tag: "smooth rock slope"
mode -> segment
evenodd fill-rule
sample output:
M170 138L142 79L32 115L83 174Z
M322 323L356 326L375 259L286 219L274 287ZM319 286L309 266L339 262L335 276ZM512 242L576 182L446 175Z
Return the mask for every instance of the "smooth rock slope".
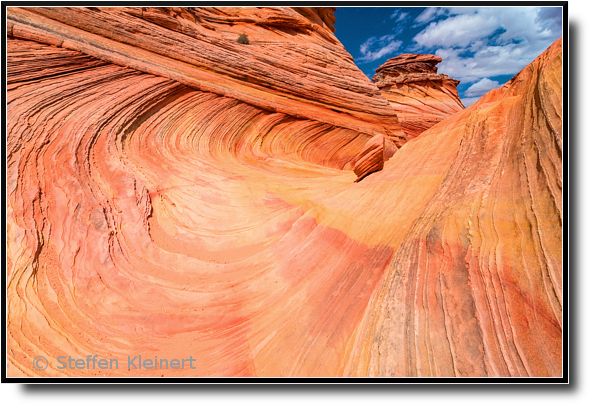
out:
M9 9L7 52L7 376L24 376L553 376L561 374L562 306L561 39L511 81L467 109L407 142L393 109L332 35L332 9L250 8L105 8ZM90 355L119 361L117 368L59 369L58 356L83 359ZM193 368L129 368L127 358L139 355L152 360L194 358ZM381 167L356 183L356 167ZM50 366L40 372L34 365L35 356L46 356ZM235 41L244 32L250 44Z
M406 145L385 165L385 175L406 154L426 157L425 146L437 144L451 155L446 175L397 249L357 331L348 374L391 376L562 376L562 370L562 110L561 97L562 47L560 38L532 63L501 88L491 91L465 111L445 120Z

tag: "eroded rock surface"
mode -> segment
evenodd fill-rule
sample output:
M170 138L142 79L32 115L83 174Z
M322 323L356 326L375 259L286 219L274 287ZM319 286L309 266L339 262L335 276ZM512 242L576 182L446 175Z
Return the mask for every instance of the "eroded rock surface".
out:
M432 160L445 160L449 166L444 177L422 211L420 216L396 250L379 288L374 293L356 337L348 374L393 376L562 376L562 110L561 97L562 48L560 39L500 89L491 91L468 109L445 120L406 145L386 164L382 173L387 174L407 155L425 158L421 171L432 173ZM439 154L432 152L437 145L442 148Z
M331 9L42 9L9 9L7 120L7 376L16 376L512 376L551 376L561 374L562 293L561 266L561 44L560 40L501 89L492 91L476 104L407 142L388 103L358 69L331 32ZM87 355L119 359L119 369L59 370L55 360L60 354L86 360ZM127 369L127 356L155 359L197 359L196 369ZM382 171L371 173L357 184L354 168L366 146L377 159L383 142ZM46 356L50 366L41 372L34 367L34 357ZM248 34L249 44L235 42L242 32ZM274 65L275 78L263 73Z
M366 176L374 172L382 170L386 161L396 152L396 148L390 140L383 135L381 134L375 136L367 142L360 153L353 159L354 172L358 177L356 181L357 183Z
M444 74L438 74L436 65L442 61L441 57L435 55L403 54L388 60L376 70L373 80L395 110L404 131L409 138L414 138L441 121L445 118L464 109L458 94L457 87L460 82Z
M294 117L312 119L369 134L382 133L392 138L398 146L404 144L405 137L391 108L365 75L355 65L351 56L332 33L331 10L320 8L259 8L237 7L213 8L177 8L114 7L110 8L48 7L44 8L8 8L7 30L10 36L42 42L81 52L112 63L180 82L195 89L230 97L270 111L288 114ZM236 41L244 33L250 44L243 44Z

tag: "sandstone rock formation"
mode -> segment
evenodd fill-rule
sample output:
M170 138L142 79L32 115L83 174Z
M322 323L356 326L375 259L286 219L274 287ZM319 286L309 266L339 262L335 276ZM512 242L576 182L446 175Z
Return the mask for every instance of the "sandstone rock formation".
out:
M233 98L270 111L288 114L296 118L311 119L373 135L379 132L391 137L397 145L403 145L405 137L391 108L371 83L355 65L352 58L332 33L332 21L327 9L289 8L269 8L259 9L239 7L227 8L152 8L136 7L92 8L49 7L45 8L8 8L7 28L9 36L32 40L73 50L122 66L170 79L199 90ZM241 44L237 40L242 33L248 36L249 45Z
M373 80L395 110L405 133L409 138L413 138L435 125L447 117L464 109L458 94L457 87L460 82L446 75L437 73L436 65L442 61L441 57L434 55L404 54L388 60L376 70Z
M391 107L359 70L332 33L331 9L250 8L160 9L19 9L9 8L7 123L7 376L471 376L552 376L561 374L562 297L561 262L561 40L502 88L407 143ZM126 359L139 355L151 360L195 358L194 369L129 369ZM117 369L58 369L58 356L86 359L88 354L120 361ZM383 168L356 183L355 165L380 166L380 143ZM45 356L50 365L42 372L35 368L34 357ZM235 41L244 32L250 44Z
M354 168L353 171L358 177L356 183L371 173L382 170L384 165L384 162L394 155L396 148L391 141L381 134L378 134L368 141L360 153L356 156L352 162Z
M374 293L355 337L348 374L391 376L562 376L562 98L562 46L560 39L500 89L491 91L468 109L435 126L407 144L388 163L377 178L397 169L405 155L420 157L425 161L414 170L424 174L442 174L436 190L426 202L419 216L397 248L378 289ZM445 171L431 163L445 164ZM421 180L424 187L431 183Z

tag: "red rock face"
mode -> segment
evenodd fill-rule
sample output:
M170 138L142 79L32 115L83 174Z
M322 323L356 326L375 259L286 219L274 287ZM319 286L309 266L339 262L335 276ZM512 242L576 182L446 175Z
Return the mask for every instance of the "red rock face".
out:
M7 376L448 376L549 376L561 374L561 45L560 41L506 85L407 144L389 104L357 68L331 32L332 16L328 9L9 9L7 124ZM88 354L120 361L113 369L58 369L58 356L86 359ZM139 355L153 360L194 358L193 368L128 369L127 358ZM357 184L355 167L379 168L384 170L368 174ZM41 372L34 367L35 356L46 356L50 366ZM264 74L262 63L274 67L276 75ZM244 32L250 44L235 41Z
M404 54L388 60L376 70L373 80L396 112L404 131L408 138L414 138L441 121L445 118L464 109L463 105L458 95L457 87L460 82L442 74L437 74L436 65L442 61L441 57L433 55Z

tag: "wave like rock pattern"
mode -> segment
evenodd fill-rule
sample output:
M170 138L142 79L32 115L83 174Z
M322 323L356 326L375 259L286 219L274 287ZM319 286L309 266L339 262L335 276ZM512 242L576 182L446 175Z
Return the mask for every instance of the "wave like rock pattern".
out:
M436 65L442 61L441 57L435 55L403 54L388 60L376 70L373 80L396 112L403 130L408 138L414 138L441 121L445 118L464 109L463 105L458 94L457 87L460 82L444 74L438 74Z
M7 129L8 376L327 376L560 375L561 368L561 48L560 41L501 89L489 93L477 104L405 144L391 108L348 58L331 33L331 13L326 10L258 9L135 9L9 10ZM250 47L264 31L285 39L284 46L309 56L284 74L298 76L302 66L320 66L343 73L318 84L321 95L324 83L350 83L356 90L336 89L332 100L323 101L305 82L294 96L247 70L239 88L215 66L201 76L177 75L181 71L155 54L144 60L146 45L138 42L135 53L114 52L115 41L90 32L114 19L127 21L118 28L139 39L147 26L159 42L185 28L185 12L196 18L194 28L218 37L222 48ZM121 360L140 354L150 359L196 358L196 369L109 370L59 370L54 362L60 354L83 359L90 355ZM393 143L383 169L354 184L356 157L377 140ZM45 371L36 371L33 359L40 354L51 362ZM283 57L264 53L243 62L253 68L260 60ZM267 92L276 109L264 107L256 92ZM80 13L76 30L64 22L70 13ZM251 44L238 44L234 38L246 31ZM286 34L286 19L303 27ZM166 53L183 48L173 40ZM232 67L243 53L232 54ZM288 111L293 100L299 114ZM206 54L187 52L194 59Z

